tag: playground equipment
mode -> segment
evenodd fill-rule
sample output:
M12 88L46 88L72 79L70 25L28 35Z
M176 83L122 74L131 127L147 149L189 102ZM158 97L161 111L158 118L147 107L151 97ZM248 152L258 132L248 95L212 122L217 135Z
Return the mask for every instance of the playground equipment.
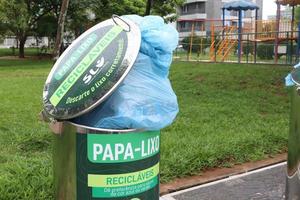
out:
M294 42L300 41L299 27L297 21L294 16L294 7L293 10L292 19L280 19L280 5L288 5L293 7L299 4L300 0L274 0L278 7L277 15L277 19L271 20L258 20L257 14L259 9L254 3L243 0L238 1L232 1L224 4L223 9L223 19L181 19L177 21L184 26L177 26L182 38L189 37L189 40L181 40L181 44L187 52L187 58L189 61L192 57L192 52L197 52L197 60L216 62L233 61L237 58L238 62L249 61L254 63L261 62L267 62L271 59L276 63L294 64L299 61L300 46L297 42L297 49ZM256 17L243 18L243 12L250 9L255 10ZM229 18L224 15L226 10L237 12L238 16L231 14ZM261 45L269 47L266 53L261 50ZM272 55L267 59L263 58L267 53ZM207 51L209 55L206 55ZM237 54L237 56L232 55Z
M259 8L255 3L247 1L241 0L237 1L234 1L226 3L225 4L222 9L223 13L223 27L225 27L225 10L232 11L237 11L238 13L238 60L239 64L241 62L242 48L242 12L244 11L251 10L255 10L256 12L256 16L255 18L257 21L258 17L258 10ZM255 41L255 45L254 49L255 55L254 57L256 58L256 49L257 45ZM257 26L255 26L255 32L257 32ZM223 35L224 37L224 33L223 31Z
M295 16L295 6L300 5L300 0L276 0L277 7L276 24L276 29L279 30L280 28L280 21L281 5L288 5L292 7L292 11L291 28L291 37L290 39L291 47L293 47L293 42L297 37L297 40L300 41L300 34L298 33L298 36L294 35ZM275 43L275 63L279 62L278 61L278 47L280 42L280 38L279 33L276 34ZM300 46L299 42L297 44L297 61L298 61ZM299 32L300 29L300 25L298 25L298 32Z
M233 51L235 46L237 43L237 38L234 32L236 32L237 28L234 26L226 26L222 28L221 32L223 32L223 36L222 39L217 42L217 41L215 38L215 31L212 31L211 34L212 34L211 37L210 56L210 60L215 62L217 58L217 56L221 56L221 60L222 62L228 57L229 53ZM215 30L215 28L216 27L212 26L212 30Z

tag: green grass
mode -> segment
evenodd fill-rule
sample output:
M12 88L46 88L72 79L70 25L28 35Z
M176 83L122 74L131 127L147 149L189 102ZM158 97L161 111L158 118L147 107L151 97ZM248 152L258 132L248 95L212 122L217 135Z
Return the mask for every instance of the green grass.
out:
M193 174L212 167L223 167L230 166L235 163L241 163L265 158L269 156L286 150L289 121L289 100L286 89L283 84L283 79L290 69L286 67L256 65L218 64L203 64L178 62L173 65L171 79L180 104L180 112L175 123L163 131L162 146L162 182L168 181L174 178Z
M29 60L13 61L0 60L0 96L1 102L0 111L1 115L0 120L0 175L0 199L6 200L21 199L51 199L52 181L52 174L51 169L52 165L51 154L51 135L46 125L38 121L38 114L41 109L41 96L44 81L50 68L49 61L38 61L33 62Z
M18 56L19 50L20 49L15 48L15 52L10 48L0 48L0 57L7 56ZM38 48L25 48L24 53L25 51L25 56L36 56L40 55L40 49Z
M283 83L284 76L291 70L287 67L216 64L207 64L176 62L172 67L170 76L180 104L180 112L174 124L162 131L161 166L161 179L163 183L178 177L192 175L213 167L228 167L234 164L261 159L286 151L289 120L289 99ZM42 108L41 102L42 88L51 67L51 61L43 60L13 60L0 60L0 97L1 101L0 112L0 199L6 200L25 199L52 199L53 186L51 150L52 146L52 136L46 124L38 121L38 114Z

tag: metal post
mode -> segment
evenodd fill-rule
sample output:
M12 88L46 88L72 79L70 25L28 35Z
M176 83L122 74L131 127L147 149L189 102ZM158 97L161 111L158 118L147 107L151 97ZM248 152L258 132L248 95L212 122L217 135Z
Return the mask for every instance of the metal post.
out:
M292 9L292 14L291 29L291 42L290 40L291 46L291 64L293 60L294 47L293 46L294 34L294 30L295 14L295 7L293 4Z
M152 6L153 6L153 0L148 0L147 3L146 9L145 12L145 16L150 15Z
M217 50L215 46L214 51L214 62L217 63Z
M254 50L254 63L256 63L257 57L257 38L258 24L257 25L258 17L258 8L256 9L255 24L255 35Z
M195 23L193 21L192 28L191 36L190 43L190 47L188 57L188 62L190 60L192 53L193 44L194 30Z
M248 65L249 57L248 59L250 51L249 40L249 34L247 34L247 51L246 60Z
M201 54L203 54L203 37L201 37ZM202 33L205 31L204 24L202 24ZM206 35L206 34L205 33L205 35Z
M242 37L242 10L239 10L239 18L238 33L238 63L242 62L241 61L241 55L242 51L241 47Z
M225 23L225 8L222 8L223 14L222 27L223 25L222 36L223 41L224 40L224 36L225 32L224 33Z
M298 22L298 29L297 33L298 33L297 48L297 59L296 57L297 60L295 61L299 62L300 50L300 22Z
M211 26L211 42L210 53L210 57L212 62L216 62L216 49L215 38L215 34L214 30L215 31L214 27L214 23L212 21ZM212 54L213 52L213 56Z
M291 57L290 59L291 55L291 49L289 41L287 39L287 52L288 52L287 56L288 62L287 60L288 64L291 64ZM287 33L287 38L291 37L290 36L290 34L288 31Z
M300 152L300 128L299 130L300 124L300 115L299 117L300 104L299 87L295 86L294 86L290 89L291 95L291 109L290 128L288 142L288 154L287 169L286 188L286 192L285 199L288 200L292 200L299 199L300 197L300 189L299 191L300 185L299 174Z
M276 5L277 3L277 8L276 23L276 32L277 30L275 37L275 64L279 63L278 62L278 51L279 39L280 23L280 4L277 0Z

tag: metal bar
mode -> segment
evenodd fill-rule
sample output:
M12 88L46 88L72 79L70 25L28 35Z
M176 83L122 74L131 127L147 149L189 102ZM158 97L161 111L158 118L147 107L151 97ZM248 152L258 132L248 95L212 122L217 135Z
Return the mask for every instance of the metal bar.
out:
M278 62L278 51L279 39L280 23L280 14L281 16L280 7L281 7L279 2L278 1L276 2L277 6L276 22L276 30L278 31L275 36L275 64L279 63Z
M291 63L293 62L294 46L293 44L294 40L293 42L294 38L294 32L293 34L294 30L295 14L295 6L292 6L292 14L291 29L291 42L290 40L291 46Z
M241 55L242 51L241 50L242 34L242 10L239 10L239 18L238 33L239 33L238 38L238 63L242 62L241 61Z
M289 45L289 41L287 41L286 46L286 59L285 63L288 64L289 58L289 54L290 50ZM287 39L289 36L289 32L287 32L286 35Z
M258 24L257 25L258 17L258 9L256 9L255 24L255 35L254 50L254 63L256 63L257 57L257 38Z
M292 200L299 199L300 197L300 189L299 191L300 185L299 174L300 152L300 148L299 144L300 140L300 129L298 128L300 124L299 109L300 111L300 103L299 88L296 86L294 86L289 89L290 90L291 102L290 127L288 141L288 159L287 163L286 186L286 190L285 199L288 200Z
M225 10L223 7L222 11L223 9L223 17L222 26L223 24L222 38L224 41L224 35L225 21Z
M192 29L190 43L190 47L189 51L188 60L189 62L192 52L193 44L194 30L195 23L192 24Z
M300 21L298 21L298 33L297 48L297 59L296 57L297 60L295 61L299 62L300 50Z
M249 58L250 49L249 42L249 33L247 36L247 50L246 61L248 64Z

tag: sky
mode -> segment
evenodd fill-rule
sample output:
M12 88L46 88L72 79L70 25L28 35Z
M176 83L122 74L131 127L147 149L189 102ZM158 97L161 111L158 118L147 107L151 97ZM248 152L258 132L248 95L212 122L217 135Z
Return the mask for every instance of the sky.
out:
M263 19L267 19L267 16L270 15L276 15L277 6L274 0L263 0Z

